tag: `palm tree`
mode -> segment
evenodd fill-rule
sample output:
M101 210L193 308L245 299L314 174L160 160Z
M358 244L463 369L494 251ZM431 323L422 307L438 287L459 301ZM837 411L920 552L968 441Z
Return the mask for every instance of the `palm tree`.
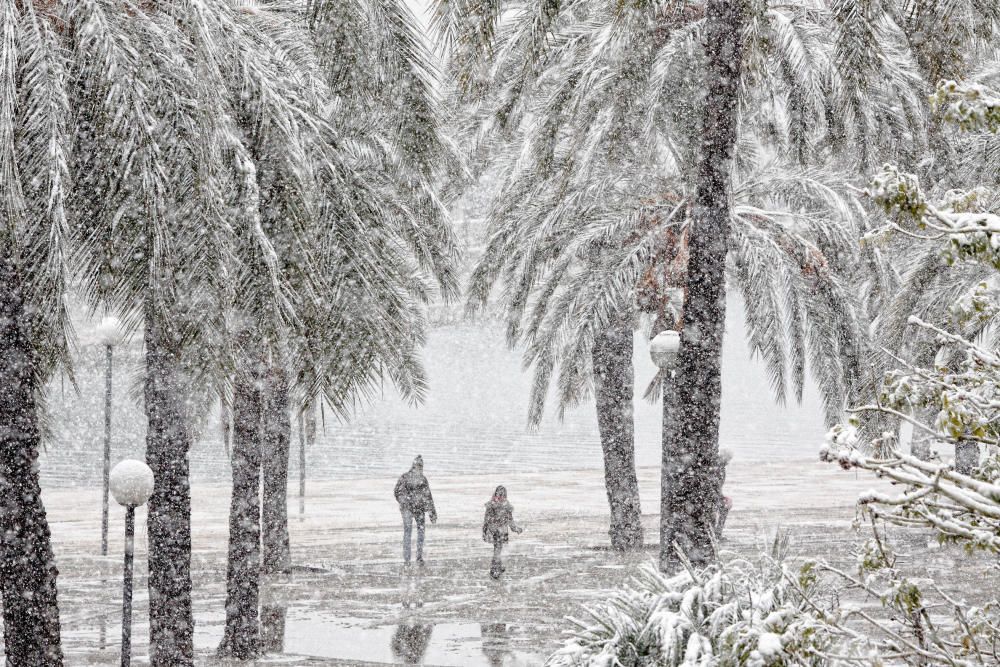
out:
M604 417L600 418L614 545L624 549L633 544L638 515L629 416L630 353L619 345L613 372L608 369L606 340L632 341L616 331L635 327L635 290L642 280L636 268L655 273L653 256L674 266L674 286L682 286L687 248L676 248L664 231L687 221L691 204L684 192L694 192L697 169L700 125L688 120L699 113L698 90L704 75L698 44L705 23L700 7L618 9L577 3L569 17L527 10L513 21L489 71L499 83L475 97L478 136L501 136L480 146L484 155L501 151L503 185L491 213L492 238L469 286L473 309L485 304L496 281L507 285L500 301L506 316L508 341L527 345L526 361L537 366L530 419L538 421L553 368L560 366L559 392L561 408L580 399L592 387ZM829 135L818 129L833 109L850 108L850 101L824 89L824 83L835 71L815 18L787 5L755 11L746 30L751 52L737 92L745 138L736 158L750 164L775 148L802 161L828 149ZM813 367L824 385L828 419L837 419L845 398L844 362L833 358L835 352L848 351L847 364L856 363L854 318L832 319L831 313L849 311L850 300L822 299L810 327L802 317L807 291L802 279L790 279L790 311L794 332L792 354L799 395L805 366L805 339L835 342ZM817 257L849 257L855 234L851 226L839 225L836 239L817 225L806 249L795 231L772 224L785 238L768 238L768 228L739 238L755 240L759 257L761 242L792 247L801 272ZM781 308L772 294L760 288L751 294L764 300L763 307L748 309L754 349L764 353L781 397L784 391L784 355L780 350ZM635 248L626 233L643 239L642 256L626 257L634 274L618 274L614 247ZM901 124L891 108L877 104L870 125L854 131ZM658 315L656 329L674 325L662 308L666 292L654 290L651 310ZM743 275L744 292L761 283L765 270ZM456 21L457 4L442 10L442 24ZM549 323L565 317L576 322L564 331ZM758 112L765 100L781 110L768 116ZM818 192L825 177L815 173L806 178ZM464 33L459 21L453 32L460 47ZM828 296L840 296L840 287L825 287ZM489 12L485 12L483 34L489 34ZM587 276L596 276L592 290L586 290ZM459 72L462 82L472 77L468 70ZM820 285L833 285L827 271ZM570 308L577 296L582 310ZM891 89L899 82L890 78L885 85ZM843 200L832 207L845 212Z
M708 88L704 105L697 185L693 203L689 236L686 286L677 373L670 390L672 405L664 407L663 464L661 471L660 566L665 571L677 571L683 553L697 566L709 562L714 555L715 513L720 501L718 442L721 407L721 363L725 316L725 267L730 231L731 163L737 138L737 102L744 50L743 29L747 20L741 0L707 0L704 38Z
M456 245L433 186L447 152L437 132L428 55L420 44L415 20L401 4L360 2L343 4L318 2L284 16L256 14L262 30L274 43L299 45L297 50L288 49L283 63L290 73L283 98L308 100L312 120L297 140L305 148L309 181L296 175L302 164L272 158L285 152L286 138L255 123L245 123L251 153L256 157L262 226L274 250L274 266L291 316L277 319L261 318L263 286L235 294L236 310L251 343L235 346L236 378L232 391L249 420L246 432L235 434L233 450L234 492L232 503L226 633L219 653L244 658L259 652L259 626L256 614L258 563L266 574L290 567L286 503L291 403L322 399L343 416L387 374L404 397L419 401L426 387L418 352L424 336L423 304L432 291L427 279L434 278L444 295L455 292L453 269ZM258 469L263 471L263 502L260 517L263 552L258 549L255 532L235 528L257 522ZM311 82L307 91L297 88L300 81Z
M62 665L55 564L45 510L41 500L37 458L41 440L42 393L46 380L58 367L68 368L68 318L62 297L68 280L66 191L68 186L69 108L67 97L67 64L60 37L48 11L27 3L0 3L0 499L0 588L2 592L5 654L10 664Z
M359 1L346 4L319 2L311 4L305 18L316 45L317 61L337 110L328 120L336 135L331 139L349 169L335 185L339 192L322 215L339 224L316 226L304 251L283 253L280 236L275 240L293 284L297 324L288 333L287 380L279 383L283 390L307 396L324 395L330 406L343 415L358 396L375 387L387 371L408 398L419 399L424 388L423 371L416 359L424 325L420 307L434 288L425 280L432 277L445 297L455 292L456 245L435 187L443 167L452 159L438 132L430 55L421 43L415 17L400 3ZM275 477L287 478L287 446L283 444ZM279 532L287 534L287 511L273 513L280 520ZM299 262L308 255L313 272L306 274ZM364 249L352 256L350 248Z
M272 132L284 140L282 158L297 166L296 178L308 184L311 155L299 139L319 121L300 89L290 87L283 59L288 45L277 45L260 25L273 17L268 11L254 12L222 2L172 3L166 6L134 8L87 0L67 11L74 41L76 138L82 149L75 152L77 180L73 201L80 216L82 279L91 300L121 314L134 327L143 326L146 355L145 405L148 421L146 457L158 481L149 505L151 661L154 665L185 665L193 662L190 557L190 503L187 456L200 403L188 397L205 392L215 369L231 360L232 316L237 301L252 293L266 322L282 322L290 313L270 239L262 227L257 157L245 128Z

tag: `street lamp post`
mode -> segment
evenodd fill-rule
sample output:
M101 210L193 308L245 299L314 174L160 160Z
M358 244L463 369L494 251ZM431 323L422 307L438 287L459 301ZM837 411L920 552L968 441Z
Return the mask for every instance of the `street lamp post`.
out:
M298 416L299 436L299 511L300 521L303 517L305 508L305 488L306 484L305 461L305 448L306 444L305 425L305 417L301 410Z
M102 473L102 513L101 536L101 555L107 555L108 534L109 490L109 483L111 448L112 381L113 365L113 348L119 340L120 334L119 319L112 317L104 317L97 330L98 338L105 349L106 366L105 371L105 403L103 468Z
M132 598L135 507L145 504L154 489L154 477L152 471L144 462L136 460L124 460L117 464L110 474L110 490L116 501L126 509L123 584L121 667L130 666Z
M662 436L664 440L661 456L660 536L661 546L669 533L670 511L669 502L670 494L670 477L668 471L673 463L666 440L669 434L671 416L670 411L671 401L670 392L673 388L672 378L677 364L681 337L677 331L667 330L660 333L650 341L649 353L653 361L660 370L662 386ZM660 557L661 568L665 567L668 550L661 547Z

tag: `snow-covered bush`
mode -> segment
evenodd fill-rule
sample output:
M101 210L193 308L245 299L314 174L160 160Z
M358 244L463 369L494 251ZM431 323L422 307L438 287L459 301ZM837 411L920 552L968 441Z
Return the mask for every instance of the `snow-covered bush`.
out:
M1000 486L997 481L1000 434L1000 353L973 337L992 323L1000 308L999 275L991 275L955 301L942 316L949 324L939 326L912 315L908 322L935 340L939 350L931 367L920 367L899 359L897 368L888 373L876 404L856 407L855 412L882 412L911 424L916 434L951 448L974 452L977 465L963 465L958 472L952 464L924 460L902 452L894 432L884 433L870 442L860 442L854 425L834 427L820 456L846 467L865 469L904 485L905 492L895 495L871 492L860 501L872 515L899 525L933 527L943 541L959 542L968 547L1000 551ZM1000 215L983 208L984 193L981 187L967 193L950 192L937 204L927 201L916 178L888 165L872 182L868 191L874 202L902 225L915 222L923 242L929 237L940 239L943 260L949 264L969 262L1000 270ZM1000 131L1000 98L982 88L942 82L932 100L945 119L964 130ZM906 235L915 233L893 222L893 230ZM985 449L986 462L979 461ZM934 420L920 419L932 414Z
M995 602L974 608L948 594L929 581L908 577L896 563L896 555L879 532L856 552L854 571L819 561L788 561L773 551L754 560L724 557L702 570L687 569L672 577L661 573L651 564L644 567L628 586L612 594L606 601L587 607L585 619L571 619L577 627L565 645L548 659L547 667L792 667L826 667L908 665L1000 665L1000 610Z
M548 660L548 667L595 665L634 667L645 665L676 666L734 666L825 665L829 649L838 642L834 632L810 609L818 581L816 568L810 563L796 569L770 554L755 562L740 558L722 559L702 570L685 569L675 576L664 575L651 564L644 566L628 587L613 594L606 602L587 608L587 620L572 620L578 627L571 640Z

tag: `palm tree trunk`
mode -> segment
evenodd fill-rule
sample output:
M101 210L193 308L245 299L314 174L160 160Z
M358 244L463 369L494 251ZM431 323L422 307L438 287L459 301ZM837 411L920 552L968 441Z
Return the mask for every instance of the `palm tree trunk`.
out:
M288 526L287 491L290 450L291 424L289 385L285 371L280 367L273 367L270 373L264 398L263 435L263 505L262 520L263 542L263 572L268 573L284 572L289 569L291 559Z
M260 619L261 635L260 650L261 654L272 653L280 653L284 652L287 611L287 605L284 601L282 592L265 582L261 585L260 596Z
M184 405L186 398L181 377L180 347L176 334L167 327L149 302L146 307L145 327L146 366L145 407L147 417L146 460L154 474L155 486L149 502L148 527L149 551L150 660L152 667L180 667L193 665L193 622L191 596L191 511L188 455L192 441Z
M260 488L262 425L262 396L258 373L241 373L233 392L233 419L232 460L233 488L231 501L227 574L226 624L223 639L218 651L219 656L250 659L260 654L260 631L258 615L260 561Z
M4 247L0 253L0 587L2 591L5 652L7 664L45 667L62 665L62 656L56 584L58 574L51 546L50 533L41 496L37 459L40 440L37 410L35 402L36 380L32 349L24 325L27 319L18 270L9 239L0 237Z
M718 445L721 398L721 358L725 316L725 267L729 230L730 169L735 140L744 19L743 0L707 0L704 47L709 65L697 190L690 237L683 324L677 371L664 412L664 433L661 487L660 566L666 571L675 571L679 564L675 545L697 566L713 559L714 515L720 496Z
M634 389L633 350L633 333L630 321L624 318L595 337L592 353L595 398L604 462L606 489L611 513L610 534L612 548L621 551L637 549L643 545L643 534L638 486L635 464L633 407Z
M961 474L967 475L971 475L979 465L981 453L979 443L975 441L959 439L955 444L955 455L954 459L955 471Z

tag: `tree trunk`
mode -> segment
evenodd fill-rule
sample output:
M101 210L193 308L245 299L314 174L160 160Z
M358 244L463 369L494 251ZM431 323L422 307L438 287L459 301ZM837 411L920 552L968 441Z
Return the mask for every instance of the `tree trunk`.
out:
M25 328L27 317L19 273L10 238L0 235L0 313L0 587L2 591L5 652L8 666L48 667L62 664L62 656L56 583L58 574L53 555L45 510L42 502L38 471L39 427L35 401L36 381L33 353Z
M955 471L961 474L967 475L971 475L979 465L980 461L980 447L979 443L975 441L958 439L955 444L955 455L954 459Z
M233 391L233 408L234 424L232 444L232 464L233 488L231 500L227 573L226 623L223 640L218 650L219 656L250 659L258 655L260 650L260 631L258 615L260 560L260 488L262 425L262 394L259 373L240 373Z
M639 493L635 464L633 406L634 388L633 351L633 332L630 322L623 318L595 337L592 355L594 386L598 423L604 460L605 480L611 515L609 535L613 549L623 551L641 548L643 541Z
M263 571L268 574L287 571L291 564L288 525L287 491L290 450L291 421L288 378L283 368L274 366L269 373L264 399L263 432L263 505L262 520L263 542Z
M282 653L284 649L284 643L287 609L286 604L270 604L261 602L261 653Z
M181 376L180 347L177 334L169 329L154 310L147 302L145 320L146 372L145 387L145 408L148 423L146 441L146 460L153 472L155 480L154 490L149 502L148 525L149 557L150 660L152 667L177 667L193 665L193 622L191 598L191 544L189 466L188 457L191 441L184 404L187 399Z
M725 267L729 230L730 169L736 134L738 88L741 70L744 18L742 0L709 0L706 8L705 41L708 75L697 191L692 216L684 312L677 372L665 402L661 488L660 567L669 573L679 566L677 547L696 565L703 565L713 559L714 515L720 492L718 447L721 395L721 357L725 318Z

